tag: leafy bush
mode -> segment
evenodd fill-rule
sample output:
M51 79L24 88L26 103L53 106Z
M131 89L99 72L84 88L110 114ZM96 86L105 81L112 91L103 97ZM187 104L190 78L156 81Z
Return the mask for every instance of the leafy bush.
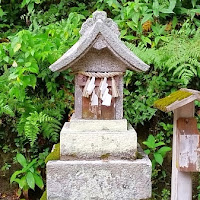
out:
M23 192L23 194L26 199L28 199L28 191L29 189L33 189L34 191L36 184L39 188L43 189L44 185L42 178L40 174L37 170L38 166L37 159L35 159L30 162L27 161L25 157L21 154L17 154L16 158L22 167L22 169L14 172L10 179L10 183L16 182L19 186L18 195L20 198L21 194L21 189Z
M156 142L155 137L153 135L149 135L147 140L142 143L144 144L149 148L145 150L145 153L151 157L152 163L152 169L154 170L157 162L158 164L162 165L163 161L163 160L165 156L168 151L171 151L171 148L163 145L165 145L165 143L160 141ZM159 150L158 148L159 146ZM153 159L152 157L153 155Z

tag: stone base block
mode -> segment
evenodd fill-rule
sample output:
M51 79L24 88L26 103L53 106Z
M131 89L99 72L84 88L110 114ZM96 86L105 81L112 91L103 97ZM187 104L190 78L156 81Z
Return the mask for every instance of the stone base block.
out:
M112 158L117 158L115 157L122 158L133 159L136 157L137 145L137 135L134 129L130 128L126 131L102 131L90 132L92 131L84 132L77 132L66 126L64 126L61 132L60 138L61 156L61 160L67 160L73 158L73 159L77 158L88 159L101 158L105 156Z
M127 131L127 121L126 119L116 120L87 120L72 118L70 122L69 123L69 127L71 130L78 131L82 131L80 132L87 131Z
M146 199L151 197L151 161L146 157L142 159L138 159L134 161L122 160L100 161L49 161L47 165L47 199L50 200L137 200Z

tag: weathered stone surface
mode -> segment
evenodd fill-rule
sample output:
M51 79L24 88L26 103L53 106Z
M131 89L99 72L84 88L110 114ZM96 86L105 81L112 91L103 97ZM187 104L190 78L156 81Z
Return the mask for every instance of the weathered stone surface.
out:
M80 58L84 57L89 57L88 55L86 56L85 55L89 50L94 49L98 51L105 50L105 48L111 52L112 56L110 56L120 60L125 66L125 69L122 66L122 70L125 71L126 68L137 71L145 71L149 69L149 66L146 64L130 51L126 46L119 38L119 32L118 28L116 24L112 19L108 18L106 13L102 11L97 11L93 13L93 18L87 19L85 23L83 23L80 33L82 35L78 42L71 48L60 58L54 63L49 67L53 71L60 71L65 70L70 67L71 67L74 72L74 68L77 66L77 62ZM97 59L95 63L100 62L92 66L97 71L101 71L101 59ZM114 70L112 71L116 71L114 64L111 69L109 63L105 63L108 64L107 71ZM103 39L100 41L101 45L94 43L98 40L98 36L102 36ZM84 62L78 62L82 70L86 63ZM107 57L107 52L103 54ZM95 53L95 56L99 55Z
M137 134L134 129L129 127L128 131L109 131L103 130L105 131L98 130L102 126L96 127L98 131L94 131L93 123L97 124L92 121L88 120L86 124L90 130L90 127L92 131L86 131L86 129L83 125L83 132L72 129L67 127L67 125L71 127L71 123L66 123L61 132L60 138L61 152L61 159L63 160L67 159L73 155L74 159L81 158L85 158L89 159L100 158L105 155L109 155L110 157L127 158L135 158L136 153L137 149ZM111 125L114 124L115 119L113 122L111 120ZM105 124L109 123L109 119ZM97 121L95 122L101 123L101 121ZM91 123L91 128L90 126Z
M151 163L147 156L142 159L138 159L135 161L122 160L100 161L49 161L47 164L47 189L48 200L116 200L136 200L149 198L151 195Z
M65 124L61 132L62 133L67 133L68 131L68 126L70 129L70 131L84 132L85 131L116 131L120 132L123 131L127 131L127 121L126 119L118 120L90 120L74 119L72 118L70 122L65 123Z

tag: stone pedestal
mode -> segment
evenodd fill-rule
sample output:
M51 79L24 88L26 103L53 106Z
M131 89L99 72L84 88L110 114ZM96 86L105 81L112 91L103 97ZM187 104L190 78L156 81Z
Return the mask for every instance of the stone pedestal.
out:
M141 159L138 159L134 161L124 160L114 160L104 161L100 160L92 161L52 161L48 162L47 167L47 189L48 200L116 200L136 200L149 198L151 195L151 163L147 156L142 155L145 156Z
M136 155L137 147L137 135L134 129L130 125L127 129L127 120L73 120L70 122L66 122L61 132L60 138L61 152L61 160L68 160L72 158L75 159L99 159L103 157L108 156L113 159L116 158L131 159L135 159Z
M61 139L60 143L61 151L61 160L57 161L49 161L47 164L47 196L48 200L131 200L148 199L151 195L151 162L144 153L141 148L137 148L137 135L135 131L130 125L127 126L127 120L78 120L72 119L72 121L64 125L60 135Z

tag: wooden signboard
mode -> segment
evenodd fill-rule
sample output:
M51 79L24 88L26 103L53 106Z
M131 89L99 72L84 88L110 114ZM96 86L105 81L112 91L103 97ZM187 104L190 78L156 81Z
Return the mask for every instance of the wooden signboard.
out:
M177 121L177 167L179 171L188 172L199 172L200 170L200 136L199 132L197 128L197 123L196 119L192 117L193 118L179 118Z

